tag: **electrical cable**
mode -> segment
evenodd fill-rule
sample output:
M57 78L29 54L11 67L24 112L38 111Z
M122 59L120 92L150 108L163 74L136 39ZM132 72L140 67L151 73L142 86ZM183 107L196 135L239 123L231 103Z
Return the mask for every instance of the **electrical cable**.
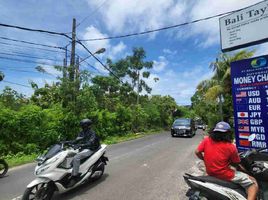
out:
M37 43L27 41L23 40L19 40L5 37L0 36L0 39L7 40L15 42L19 42L27 44L35 45L40 46L51 48L61 49L64 50L64 47L56 46L49 45Z
M115 77L122 83L123 83L119 77L112 72L114 71L112 71L105 65L91 52L80 40L76 40L76 42L82 46L87 52L91 54L91 56L95 59L107 70Z
M3 55L16 56L29 58L33 58L47 60L59 62L61 62L61 61L54 59L45 58L34 56L25 55L15 54L10 53L0 52L0 56L2 54Z
M97 71L98 73L103 74L102 72L101 72L95 67L86 61L81 61L84 62L90 67Z
M21 86L29 88L33 88L32 87L22 84L8 81L2 80L2 82L6 82L7 83Z
M222 16L224 15L233 13L245 9L245 8L241 9L240 9L223 13L207 17L195 20L192 21L179 24L168 26L156 29L134 33L126 34L127 35L112 36L100 38L84 39L80 40L81 42L84 41L94 41L105 40L116 39L129 37L134 36L142 35L151 33L165 30L175 28L182 26L183 26L196 23L202 21L208 20L213 18Z
M2 51L9 53L11 53L19 55L32 56L37 56L35 57L40 56L42 56L42 59L45 59L58 61L60 60L55 60L55 58L49 57L44 57L44 56L39 54L39 52L37 55L33 54L28 54L20 51L12 50L14 49L5 48L1 48ZM67 57L69 57L68 55Z
M56 65L52 65L49 63L41 62L37 62L29 60L25 60L13 58L0 56L0 59L9 60L19 62L31 63L45 65L51 66L55 66Z
M13 71L19 72L32 73L36 73L41 74L39 73L47 74L51 76L56 77L55 75L47 72L41 72L31 71L25 70L15 69L11 68L10 70L10 68L6 68L0 67L1 71L6 71L4 70Z
M12 25L0 23L0 26L9 28L13 28L22 30L27 31L36 32L45 33L53 35L57 35L66 37L66 38L70 39L72 38L65 33L63 33L51 31L46 30L38 29L29 28L20 26Z
M36 49L46 51L53 52L62 53L66 53L63 51L55 50L47 49L36 47L25 46L21 45L8 43L2 42L0 42L0 44L11 46L21 47L25 48Z

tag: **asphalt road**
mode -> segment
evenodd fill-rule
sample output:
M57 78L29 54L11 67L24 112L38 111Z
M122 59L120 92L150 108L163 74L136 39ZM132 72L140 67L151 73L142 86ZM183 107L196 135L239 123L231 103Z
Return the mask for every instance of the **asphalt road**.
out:
M184 182L182 176L186 172L191 172L195 163L197 160L193 153L195 148L202 138L202 132L198 131L195 137L191 138L172 138L168 132L155 135L151 135L143 138L109 146L107 151L107 155L110 160L106 168L105 173L101 179L93 183L88 183L64 194L55 194L53 199L60 200L67 200L71 199L78 200L84 200L88 199L93 200L182 200L186 199L185 194L187 190L187 186ZM35 164L29 164L13 169L8 172L8 176L0 179L0 200L19 200L24 191L27 184L34 179L33 171Z

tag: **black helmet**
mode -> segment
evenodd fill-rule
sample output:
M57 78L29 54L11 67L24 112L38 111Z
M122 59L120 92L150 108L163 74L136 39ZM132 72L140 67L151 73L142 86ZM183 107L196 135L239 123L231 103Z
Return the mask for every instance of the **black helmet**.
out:
M93 120L88 119L84 119L80 121L80 125L82 128L91 126L93 122L91 121Z

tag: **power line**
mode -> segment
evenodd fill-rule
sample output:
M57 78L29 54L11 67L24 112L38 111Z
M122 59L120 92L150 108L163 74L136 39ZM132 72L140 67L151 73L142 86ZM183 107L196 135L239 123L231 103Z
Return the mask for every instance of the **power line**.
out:
M2 42L0 42L0 44L6 45L9 46L21 47L26 48L36 49L46 51L52 52L65 53L64 51L55 50L47 49L36 47L25 46L21 45L8 43Z
M91 54L91 56L95 59L107 70L115 77L122 83L123 83L119 77L112 72L114 71L112 71L105 65L91 52L81 41L82 40L77 40L76 42L82 46L87 52Z
M61 62L61 61L54 59L40 57L34 56L25 55L15 54L10 53L0 52L0 56L1 54L4 55L16 56L30 58L43 59L52 61Z
M39 74L43 72L30 71L28 70L12 69L14 68L9 69L11 68L6 68L0 67L2 71L7 71L5 70L12 71L20 72L29 73L38 73ZM56 76L50 73L46 72L43 73L46 74L47 74L51 76L56 77Z
M8 81L2 80L2 82L6 82L7 83L21 86L29 88L33 88L32 87L22 84Z
M72 38L65 33L63 33L51 31L46 30L38 29L29 28L20 26L12 25L0 23L0 26L9 28L13 28L22 30L27 31L36 32L45 33L53 35L57 35L66 37L66 38L70 39Z
M183 23L169 26L164 27L156 29L134 33L126 34L127 35L112 36L100 38L84 39L79 41L94 41L105 40L116 39L128 37L134 36L143 35L151 33L165 30L175 28L182 26L183 26L196 23L202 21L208 20L213 18L222 16L228 14L229 14L245 9L245 8L241 9L240 9L223 13L211 16L204 18L199 19L188 22Z
M26 60L13 58L0 56L0 59L9 60L19 62L31 63L44 65L53 66L55 65L51 65L50 63L41 62L37 62L29 60Z
M105 0L92 12L90 13L92 14L88 15L79 22L76 26L76 28L79 26L87 19L99 10L104 4L108 2L109 1Z
M41 55L39 56L42 56L42 59L45 59L58 61L60 60L53 59L52 57L45 57L47 56L43 57L45 56L39 54L39 52L37 55L33 54L28 54L20 51L12 50L14 49L4 48L5 49L1 48L2 51L15 54L29 56L33 56L33 55L37 57L37 56ZM67 57L69 57L68 55Z
M81 61L84 62L90 67L97 71L98 73L103 74L102 72L101 72L95 67L86 61Z
M22 43L34 45L46 47L51 48L61 49L64 50L64 47L56 46L49 45L37 43L27 41L14 39L0 36L0 39L12 41L16 42L20 42Z

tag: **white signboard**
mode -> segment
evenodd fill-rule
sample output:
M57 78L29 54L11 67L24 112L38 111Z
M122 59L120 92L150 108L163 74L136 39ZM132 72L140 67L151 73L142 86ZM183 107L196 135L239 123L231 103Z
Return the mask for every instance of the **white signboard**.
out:
M268 41L268 1L264 1L254 5L220 18L219 20L220 24L221 42L222 51L224 52L241 48L257 44Z

